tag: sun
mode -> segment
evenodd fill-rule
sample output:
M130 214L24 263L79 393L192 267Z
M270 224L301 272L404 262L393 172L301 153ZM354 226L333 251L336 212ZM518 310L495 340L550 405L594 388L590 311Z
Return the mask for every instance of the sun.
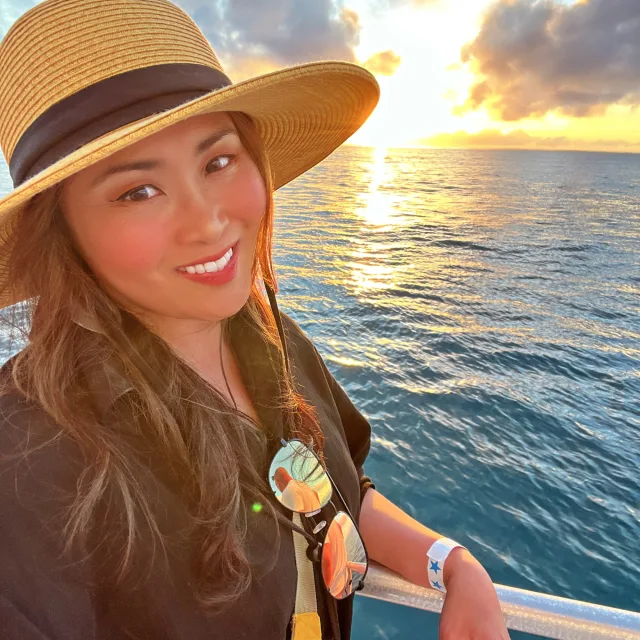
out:
M361 61L382 50L391 50L402 60L392 76L376 75L381 89L380 101L373 113L360 130L350 139L349 143L377 147L420 146L420 140L436 134L461 127L463 119L453 114L454 102L465 96L474 78L459 65L461 48L476 34L478 19L484 2L477 0L451 0L447 2L425 3L419 7L412 3L379 17L363 15L363 28L360 46L355 50ZM482 128L482 123L474 123L474 129Z

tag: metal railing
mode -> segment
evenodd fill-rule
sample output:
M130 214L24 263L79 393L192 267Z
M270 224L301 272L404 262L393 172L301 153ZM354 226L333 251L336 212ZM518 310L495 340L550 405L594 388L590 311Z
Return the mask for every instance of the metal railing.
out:
M556 640L599 640L603 639L640 640L640 613L631 612L509 587L496 584L496 589L508 628ZM367 597L437 613L441 613L444 597L439 592L412 584L400 576L373 562L366 577L364 590L358 593Z

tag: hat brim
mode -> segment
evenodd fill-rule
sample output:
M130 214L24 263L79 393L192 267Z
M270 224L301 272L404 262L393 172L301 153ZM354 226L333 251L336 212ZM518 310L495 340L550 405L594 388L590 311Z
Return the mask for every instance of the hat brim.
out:
M307 63L275 71L219 89L166 111L142 119L111 132L85 145L51 165L22 184L0 200L0 237L6 237L6 226L24 207L32 197L81 170L152 134L192 116L221 111L243 111L252 117L264 142L272 169L274 188L278 189L322 161L361 127L376 106L379 98L379 86L372 74L359 65L337 61ZM3 306L13 303L1 301Z

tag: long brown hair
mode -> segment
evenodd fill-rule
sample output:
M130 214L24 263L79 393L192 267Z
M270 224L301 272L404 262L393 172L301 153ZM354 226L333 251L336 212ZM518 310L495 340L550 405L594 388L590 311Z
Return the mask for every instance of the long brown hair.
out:
M148 488L140 481L143 461L112 424L104 424L95 407L78 362L111 362L126 376L134 391L125 395L131 433L150 439L178 480L190 518L188 538L195 549L195 595L206 610L215 611L238 598L251 585L252 569L245 546L248 529L245 506L257 501L266 507L262 515L276 519L265 495L269 490L255 463L256 451L266 451L266 439L249 417L231 408L221 394L176 355L165 341L106 293L78 251L60 208L61 184L34 197L24 215L16 223L4 264L10 281L28 301L12 308L7 321L21 332L27 345L16 355L10 379L0 393L18 392L44 409L80 449L86 465L78 481L78 491L67 515L63 536L67 552L77 543L83 548L88 547L98 522L121 522L124 536L116 572L118 581L129 575L142 531L150 532L154 550L159 542L166 553L166 539L154 509ZM265 148L250 118L246 114L229 112L243 144L261 172L269 198L260 230L252 269L253 283L243 312L262 338L281 383L280 408L293 425L297 436L313 442L319 452L324 441L313 409L295 390L293 379L286 375L275 320L262 290L262 281L277 290L272 261L273 207L273 183ZM98 319L103 333L88 331L73 320L77 306ZM110 505L106 514L101 511L104 504Z

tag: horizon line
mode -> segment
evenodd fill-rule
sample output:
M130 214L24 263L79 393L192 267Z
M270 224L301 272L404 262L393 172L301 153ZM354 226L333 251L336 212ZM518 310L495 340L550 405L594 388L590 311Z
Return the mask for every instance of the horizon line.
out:
M575 148L539 147L514 146L461 146L449 145L445 146L425 145L381 145L345 142L342 146L352 146L366 148L407 149L451 150L471 150L494 151L503 151L507 150L516 151L566 152L585 153L604 153L615 154L640 155L640 148L636 151L586 148L584 149Z

